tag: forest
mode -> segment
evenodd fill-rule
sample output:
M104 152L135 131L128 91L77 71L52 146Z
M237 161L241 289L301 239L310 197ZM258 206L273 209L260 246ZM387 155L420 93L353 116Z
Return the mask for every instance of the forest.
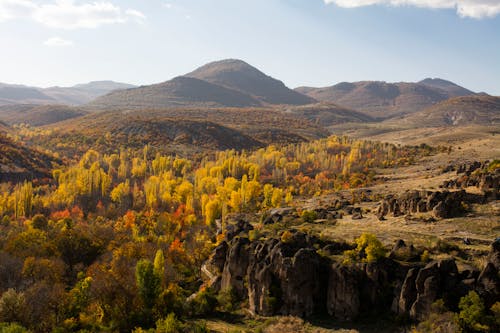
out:
M48 332L143 331L154 328L158 332L177 332L183 329L183 320L231 308L233 301L231 294L223 293L216 295L207 290L201 281L201 265L224 237L223 227L228 215L239 213L259 213L274 207L292 206L297 198L316 196L341 190L349 190L378 183L377 170L412 164L416 159L435 153L437 149L426 146L399 146L333 136L325 139L282 146L270 146L253 151L219 151L194 159L162 154L153 147L147 145L141 150L121 149L119 154L108 154L89 149L74 165L53 168L51 179L0 184L0 322L1 332ZM192 324L189 332L205 332L205 326Z

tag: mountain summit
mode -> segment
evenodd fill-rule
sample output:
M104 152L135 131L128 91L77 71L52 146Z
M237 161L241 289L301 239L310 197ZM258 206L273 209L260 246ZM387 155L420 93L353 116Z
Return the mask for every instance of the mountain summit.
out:
M313 103L314 99L292 90L286 87L284 83L265 74L256 68L241 60L233 59L228 59L209 63L185 75L187 76L203 80L212 83L230 88L253 96L267 104L276 104L303 105Z

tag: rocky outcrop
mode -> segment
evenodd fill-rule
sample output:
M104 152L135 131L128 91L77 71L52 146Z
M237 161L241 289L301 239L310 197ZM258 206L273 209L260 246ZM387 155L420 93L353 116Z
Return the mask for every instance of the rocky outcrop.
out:
M461 165L456 169L458 178L444 181L441 187L451 189L463 189L469 187L476 187L485 193L485 200L497 200L500 196L500 169L489 170L489 161L481 162L475 161L474 163Z
M449 309L456 309L460 298L464 296L471 290L476 290L485 301L485 305L490 305L499 300L500 294L499 268L500 248L500 240L494 243L488 257L488 263L482 272L474 271L459 272L454 260L450 259L431 262L425 266L419 262L399 261L398 252L412 253L417 250L400 240L393 249L395 261L390 256L373 263L357 263L346 265L337 262L329 256L339 254L352 247L347 244L335 242L327 243L298 231L289 230L287 237L272 238L250 241L243 233L220 244L204 267L211 267L220 274L219 283L211 286L216 290L232 289L242 300L247 300L251 312L264 316L279 315L291 315L303 317L319 314L323 315L327 314L339 320L352 320L363 315L375 315L391 311L396 314L419 320L426 317L431 309L432 303L442 298Z
M500 300L500 238L496 238L498 239L491 245L491 249L487 259L486 265L480 274L477 281L477 288L480 294L485 301L485 306L490 306L496 302Z
M447 218L459 216L465 212L463 203L480 203L484 201L484 196L479 194L474 194L468 193L464 190L454 191L419 191L415 190L406 192L398 196L388 195L380 204L376 214L380 220L384 219L386 215L391 214L396 217L415 213L432 212L435 217L440 218Z

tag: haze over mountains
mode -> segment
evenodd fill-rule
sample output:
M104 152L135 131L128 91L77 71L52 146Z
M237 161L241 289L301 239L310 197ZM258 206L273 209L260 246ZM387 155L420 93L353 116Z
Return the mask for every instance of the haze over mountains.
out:
M134 87L133 85L109 81L94 81L89 83L76 85L72 87L56 87L44 88L30 87L22 85L15 85L0 83L0 105L27 104L57 104L80 105L85 104L100 96L115 90Z
M176 118L199 121L212 120L219 124L240 130L260 142L271 143L274 137L278 142L296 141L325 135L323 129L342 124L367 124L383 121L404 126L457 126L469 124L498 124L500 108L497 98L482 94L477 94L452 82L436 78L428 78L418 82L389 83L381 81L344 82L325 88L301 87L292 90L280 81L267 75L244 61L233 59L227 59L206 64L187 74L161 83L137 87L111 81L98 81L66 88L55 87L44 89L15 85L0 84L0 119L8 124L26 123L33 126L44 126L67 120L62 126L68 126L68 120L77 119L74 123L83 128L96 115L84 116L96 112L127 112L127 117L139 116L148 119ZM115 116L105 114L98 127L108 122L112 123ZM286 123L293 124L292 119L298 120L301 125L281 126ZM145 125L146 130L154 127ZM197 127L188 124L191 129Z

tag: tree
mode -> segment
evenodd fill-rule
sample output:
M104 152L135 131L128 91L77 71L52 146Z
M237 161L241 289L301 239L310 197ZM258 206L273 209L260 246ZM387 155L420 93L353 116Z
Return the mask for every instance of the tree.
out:
M483 303L478 294L474 291L470 291L468 294L460 299L459 306L460 311L459 316L460 322L463 327L468 331L477 332L488 332L489 328L484 322L486 321L486 317L485 308Z
M154 272L159 278L160 276L160 282L162 287L165 286L165 259L164 255L163 250L159 249L156 253L154 261Z
M161 280L159 276L155 273L154 266L148 259L143 259L139 260L136 266L136 284L138 288L139 294L146 308L147 309L151 310L155 304L161 290L160 286L161 284Z
M16 322L23 323L23 315L25 312L26 301L23 292L18 293L14 289L10 289L4 292L0 298L0 322Z

